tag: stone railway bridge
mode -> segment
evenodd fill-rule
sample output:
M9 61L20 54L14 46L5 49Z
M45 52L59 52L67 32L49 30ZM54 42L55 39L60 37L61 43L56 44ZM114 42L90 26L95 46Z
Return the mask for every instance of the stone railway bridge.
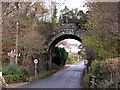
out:
M51 56L52 50L55 46L56 44L62 40L67 39L74 39L79 41L82 42L82 38L84 34L83 34L85 30L81 29L77 29L79 28L75 25L73 24L65 24L61 25L61 27L57 30L55 31L57 32L55 32L47 38L46 43L46 49L45 54L46 56L45 60L46 58L46 65L47 69L51 69L52 67L52 61Z

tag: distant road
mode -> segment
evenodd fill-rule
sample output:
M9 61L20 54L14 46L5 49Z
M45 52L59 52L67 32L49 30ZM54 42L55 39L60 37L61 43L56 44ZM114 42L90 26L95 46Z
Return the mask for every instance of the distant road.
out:
M21 88L80 88L80 83L82 75L83 70L85 66L83 61L80 62L80 63L72 65L69 65L71 66L58 72L44 79L39 80L25 85L18 87Z

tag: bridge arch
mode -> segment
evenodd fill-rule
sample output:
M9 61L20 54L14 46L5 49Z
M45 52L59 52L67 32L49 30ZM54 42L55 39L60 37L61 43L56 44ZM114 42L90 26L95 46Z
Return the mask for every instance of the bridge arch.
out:
M82 42L81 38L75 35L69 34L66 34L62 35L58 37L53 41L49 47L48 52L49 52L54 48L56 44L65 39L74 39L80 42Z
M54 33L52 36L51 40L50 38L47 48L48 46L47 52L48 52L47 56L48 55L47 62L47 66L50 70L52 67L52 56L51 56L53 48L54 48L56 44L65 39L74 39L80 42L82 42L81 35L81 33L80 32L76 32L78 31L77 27L76 26L72 24L68 24L66 28L66 25L62 26L65 28L62 28ZM78 30L80 31L81 31L83 30Z
M65 39L74 39L80 42L82 42L82 40L80 39L81 38L75 35L69 34L66 34L62 35L58 37L53 41L49 47L48 52L48 56L50 61L48 62L50 62L50 66L49 66L51 70L52 64L52 56L51 56L53 48L54 48L56 44Z

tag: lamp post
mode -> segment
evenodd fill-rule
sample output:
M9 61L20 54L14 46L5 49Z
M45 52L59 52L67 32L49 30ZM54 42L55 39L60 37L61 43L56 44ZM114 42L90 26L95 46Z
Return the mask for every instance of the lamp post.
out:
M19 19L17 19L16 26L16 45L15 50L16 48L15 52L16 50L15 62L17 66L18 60L18 41L19 35L18 37L19 33L18 26L19 25L18 20ZM19 13L18 8L19 10L19 4L18 6L19 2L16 2L15 5L16 11L18 15L18 17L16 17L19 18Z
M17 29L16 34L16 51L15 62L17 66L18 58L18 40L19 36L17 35L19 35L18 28L19 23L17 21L16 26L16 31Z

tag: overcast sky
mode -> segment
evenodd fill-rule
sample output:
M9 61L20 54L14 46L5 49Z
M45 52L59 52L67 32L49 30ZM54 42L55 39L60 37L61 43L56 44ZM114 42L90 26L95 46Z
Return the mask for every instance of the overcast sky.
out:
M77 44L78 46L82 43L74 39L64 39L68 42L66 43L73 44Z
M83 10L85 12L88 10L86 6L85 8L85 3L89 0L41 0L43 1L47 2L46 3L47 8L50 8L51 4L51 2L55 2L58 3L57 6L57 18L59 18L60 12L63 8L64 10L65 5L66 6L71 10L72 9L78 8L78 10ZM51 14L51 13L50 12L50 14Z
M77 52L81 49L79 49L79 45L81 45L81 42L78 41L74 39L65 39L63 40L58 43L58 47L60 47L65 48L67 52L71 52L70 51L73 53L79 53ZM69 47L68 48L68 46L69 46Z
M80 10L86 11L87 9L87 7L83 7L84 5L87 1L88 0L42 0L48 3L49 4L52 2L50 1L55 2L59 3L59 4L57 9L61 10L62 9L66 6L70 9L74 8L72 9L77 8Z
M63 7L62 7L63 9L65 5L66 6L71 9L74 8L72 9L77 8L80 10L86 11L87 9L87 7L83 7L86 2L86 0L65 0L65 3Z

